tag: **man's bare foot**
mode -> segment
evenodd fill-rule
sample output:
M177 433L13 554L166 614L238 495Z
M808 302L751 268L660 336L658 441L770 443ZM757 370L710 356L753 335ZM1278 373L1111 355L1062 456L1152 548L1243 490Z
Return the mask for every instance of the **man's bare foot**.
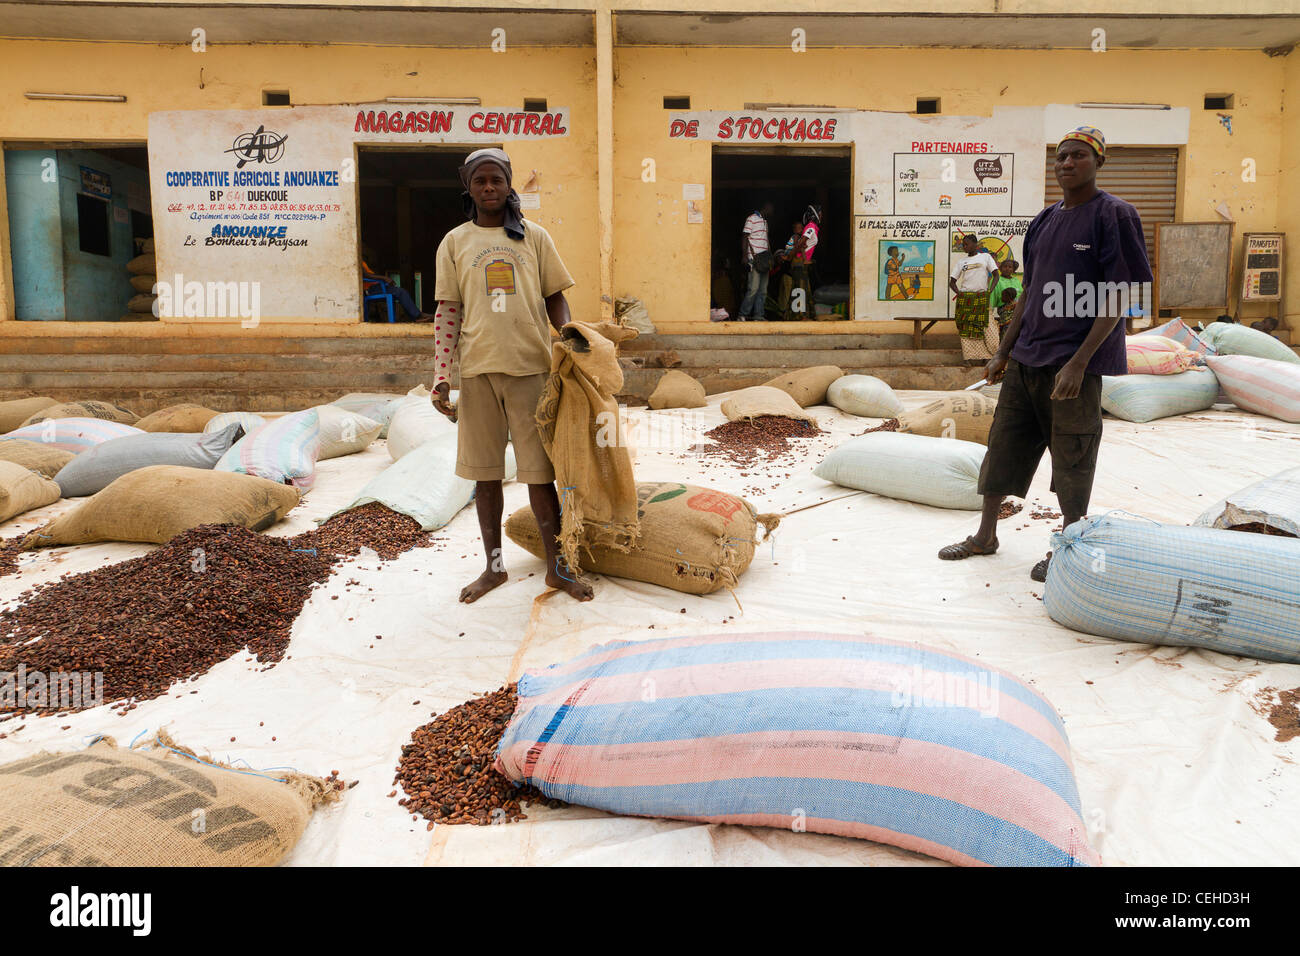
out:
M458 599L464 603L472 603L490 591L504 583L508 577L507 573L503 571L486 570L475 581L463 588Z
M578 601L583 602L592 600L594 596L592 586L579 577L565 577L557 571L551 570L546 574L545 581L547 586L567 593Z

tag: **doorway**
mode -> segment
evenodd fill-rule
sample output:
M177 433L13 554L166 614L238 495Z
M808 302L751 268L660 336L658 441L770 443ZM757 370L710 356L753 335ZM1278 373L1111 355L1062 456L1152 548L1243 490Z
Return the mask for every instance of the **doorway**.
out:
M5 147L4 158L10 229L16 319L30 321L106 321L153 320L152 220L147 145L65 145Z
M457 170L474 147L457 146L399 147L359 146L358 151L359 221L362 258L374 273L385 276L410 293L420 311L433 311L436 282L436 259L438 246L447 232L466 221L461 204L462 185ZM387 320L385 304L371 301L366 320ZM409 318L398 308L396 317L399 322ZM382 317L375 313L376 309L384 309Z
M808 204L821 207L820 240L812 260L813 306L808 318L847 319L850 315L853 240L851 147L770 147L714 146L712 162L712 219L711 308L726 308L729 318L735 318L744 295L748 274L742 254L742 228L747 216L769 200L775 209L768 226L771 249L781 251L797 227ZM766 319L778 319L782 311L780 273L771 275L764 311Z

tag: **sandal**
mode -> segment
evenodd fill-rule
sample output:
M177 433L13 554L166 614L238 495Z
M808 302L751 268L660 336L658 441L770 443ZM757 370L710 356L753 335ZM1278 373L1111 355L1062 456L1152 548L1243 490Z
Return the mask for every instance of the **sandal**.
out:
M938 557L943 560L960 560L975 556L992 555L998 550L998 540L994 539L990 548L985 549L975 543L973 537L969 537L962 542L944 547L938 553Z
M1046 557L1035 564L1031 570L1030 575L1031 579L1040 583L1045 583L1051 558L1051 552Z

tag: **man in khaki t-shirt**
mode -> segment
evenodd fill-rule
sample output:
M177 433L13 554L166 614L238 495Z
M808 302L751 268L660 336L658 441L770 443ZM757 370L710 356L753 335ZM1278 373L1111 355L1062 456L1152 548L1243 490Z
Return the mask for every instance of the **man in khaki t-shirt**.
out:
M485 572L460 592L460 600L469 604L507 580L500 552L506 441L513 442L519 481L529 486L529 497L546 549L546 584L584 601L593 598L592 588L563 563L558 554L559 510L554 471L536 426L536 408L551 367L551 328L557 331L571 319L563 291L574 284L545 228L523 220L517 195L511 187L511 162L501 149L482 149L471 154L459 172L467 190L463 198L469 221L447 233L437 252L435 335L437 350L433 404L443 413L458 420L457 475L476 482L476 505L487 561ZM460 395L456 408L449 403L450 371L457 357L460 365Z

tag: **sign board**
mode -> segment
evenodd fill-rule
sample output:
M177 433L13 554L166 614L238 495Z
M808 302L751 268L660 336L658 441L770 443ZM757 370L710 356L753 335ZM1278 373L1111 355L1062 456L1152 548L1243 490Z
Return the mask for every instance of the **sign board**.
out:
M1281 301L1282 296L1282 276L1285 233L1245 233L1244 237L1243 276L1240 298L1241 302Z
M552 140L569 136L570 120L568 108L541 113L479 106L365 104L240 111L169 111L150 114L148 140L158 280L188 288L191 283L236 284L256 290L261 317L337 321L355 321L362 312L358 235L357 145L372 144L497 144L523 140ZM191 312L187 291L185 312L178 312L179 290L160 316L164 319L229 321L236 316ZM535 194L528 208L540 208L540 196Z
M1162 223L1156 225L1155 309L1227 308L1229 297L1229 273L1231 265L1231 241L1233 222Z
M80 166L81 192L94 197L105 199L112 199L111 176L107 173L84 166Z

